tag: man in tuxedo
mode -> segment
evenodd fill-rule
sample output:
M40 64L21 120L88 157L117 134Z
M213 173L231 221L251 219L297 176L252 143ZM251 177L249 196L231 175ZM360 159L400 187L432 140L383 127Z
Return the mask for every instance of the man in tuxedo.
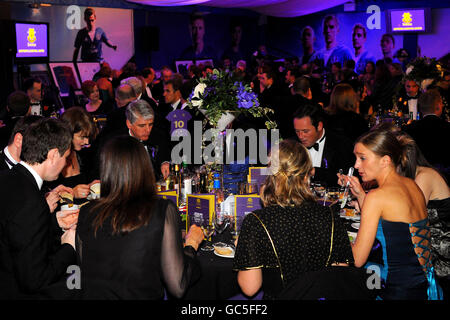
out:
M280 95L280 91L278 90L278 86L276 82L276 76L274 71L269 67L264 65L262 72L259 77L260 86L259 91L259 97L261 105L273 108L272 104L273 104L275 96Z
M320 182L324 182L329 186L337 186L337 174L339 169L343 169L345 174L355 161L352 143L344 137L324 128L324 117L323 112L320 107L312 104L306 104L294 114L294 128L297 136L297 140L303 144L308 150L315 170L314 181Z
M128 105L126 112L126 125L128 129L128 134L142 142L149 154L154 168L156 180L158 180L163 177L166 178L170 172L170 160L171 144L169 135L165 132L153 126L155 117L154 112L148 103L143 100L136 100Z
M157 104L163 103L164 98L163 93L164 95L164 84L172 78L173 74L173 73L172 69L168 66L163 66L161 70L161 75L160 79L157 80L153 86L152 94L154 99L159 103Z
M287 96L281 96L276 98L277 104L279 107L276 111L275 118L280 132L280 136L287 139L295 135L292 119L295 112L306 104L315 104L312 100L312 95L310 87L309 79L303 75L295 80L291 89L291 94Z
M28 96L25 92L19 91L15 91L8 96L6 108L7 114L4 120L4 126L0 128L0 148L3 148L7 145L16 122L22 117L26 115L30 114L31 109L30 104L30 100Z
M186 109L186 102L182 95L181 91L183 84L183 77L179 74L174 74L170 79L166 81L163 87L164 89L163 95L164 99L164 103L160 103L155 111L155 126L169 133L170 133L171 122L166 118L170 112L177 110L185 110L189 112L189 108Z
M26 93L30 99L31 109L30 113L34 115L38 115L42 116L49 117L54 110L50 105L49 101L43 101L43 86L41 80L32 77L25 80L23 84L23 89Z
M66 159L69 154L72 140L72 135L68 126L60 120L52 119L43 119L29 126L23 137L21 162L11 169L0 173L0 201L2 208L0 215L0 278L0 299L14 299L23 298L31 295L35 297L53 283L63 279L69 265L76 263L75 242L75 229L69 229L61 236L58 232L57 224L55 215L50 214L50 209L41 190L43 182L56 180L66 163Z
M115 96L116 104L117 108L116 108L107 115L107 122L104 129L102 131L100 140L108 137L108 135L115 131L125 128L125 123L126 117L125 115L126 107L128 104L136 99L136 95L132 87L128 84L122 84L116 89Z
M21 117L16 123L14 127L7 145L3 150L0 150L0 171L12 169L11 168L15 165L20 162L20 156L22 147L23 135L27 128L33 123L37 121L42 118L40 116L30 115L32 116Z
M420 95L419 90L419 86L417 82L412 79L408 79L405 81L403 93L398 99L397 105L400 111L407 114L413 113L413 120L417 120L418 106L418 100Z
M141 73L145 83L145 90L144 90L142 98L145 100L152 106L153 105L149 102L152 101L157 108L158 103L154 97L152 92L153 86L153 82L155 79L155 72L153 68L147 67L142 70Z
M416 142L426 159L434 166L442 168L450 168L450 157L448 156L449 144L448 137L450 137L450 123L439 117L442 115L443 107L442 98L437 89L431 89L421 95L418 100L419 109L423 116L422 120L414 121L404 129Z

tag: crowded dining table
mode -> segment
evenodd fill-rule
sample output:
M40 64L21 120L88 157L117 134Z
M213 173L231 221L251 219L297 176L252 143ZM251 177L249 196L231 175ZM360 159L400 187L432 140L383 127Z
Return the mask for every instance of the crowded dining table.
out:
M250 168L245 172L241 172L242 177L248 176L246 180L235 178L233 182L229 182L224 195L224 188L221 187L220 182L224 181L224 173L216 174L216 185L206 193L193 193L191 187L178 190L178 185L175 190L167 190L164 185L174 186L170 180L159 182L158 195L162 198L169 199L177 205L180 215L180 227L183 237L187 232L191 224L196 224L203 229L205 237L197 253L197 257L201 271L201 276L189 286L182 299L187 300L262 300L263 290L250 297L243 294L237 281L237 273L233 268L233 260L239 235L239 230L246 215L262 206L259 194L260 189L264 183L265 175L253 175L258 177L258 181L252 181L247 173L257 169L261 171L262 167ZM360 214L358 208L355 208L351 193L344 187L328 187L322 182L311 182L310 188L320 205L330 207L336 216L340 217L346 228L350 242L355 242L360 222ZM100 194L101 183L97 181L90 186L90 193L86 199L73 199L68 195L69 199L62 197L62 206L59 215L64 216L64 210L79 209L91 201L99 198ZM212 210L207 210L205 216L194 211L203 209L195 206L194 201L188 201L192 197L196 199L208 197L212 204ZM368 261L382 264L382 254L380 246L376 239ZM170 300L175 298L166 292L165 299ZM238 205L240 200L246 200L245 205ZM194 191L206 191L197 186ZM236 190L238 194L232 194L230 190ZM70 215L64 219L74 219ZM198 220L199 216L208 218Z
M205 239L198 251L197 256L201 269L201 277L189 287L183 298L187 300L260 300L263 296L262 288L256 295L249 297L242 293L237 281L237 272L233 268L233 260L238 239L242 219L251 212L245 211L236 211L237 207L230 211L221 212L221 206L216 206L211 218L212 222L206 221L213 227L209 234L202 225L205 232ZM347 230L350 242L355 242L360 223L360 212L354 205L351 193L343 187L327 187L325 183L319 182L312 182L310 187L316 197L316 201L323 206L327 206L331 208L335 215L341 219ZM239 186L239 196L257 198L260 203L259 193L250 192L249 184L253 185L254 191L259 190L263 183L264 179L260 179L261 184L248 182L236 182ZM380 245L376 239L373 248L368 260L372 262L382 264L382 254ZM219 214L224 216L224 226L221 231L216 224ZM181 217L186 209L184 203L180 208ZM229 194L227 199L235 198L234 194ZM186 227L185 221L182 221L182 228ZM212 250L204 248L212 245ZM174 299L169 294L166 299ZM262 205L258 203L258 208Z

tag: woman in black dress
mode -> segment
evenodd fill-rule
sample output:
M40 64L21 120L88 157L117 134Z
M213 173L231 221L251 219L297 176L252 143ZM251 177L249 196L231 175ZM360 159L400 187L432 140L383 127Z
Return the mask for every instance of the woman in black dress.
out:
M98 182L95 165L95 151L93 145L98 131L90 115L82 107L71 107L62 114L61 119L68 124L72 132L73 136L71 152L67 158L67 162L59 177L52 185L63 185L73 189L75 199L81 199L77 202L84 202L90 192L90 185Z
M264 299L275 299L281 291L298 277L307 272L322 270L330 265L354 263L349 238L344 226L340 220L330 209L317 203L309 185L310 176L315 173L306 148L296 141L284 140L279 144L279 161L272 155L271 162L274 174L268 177L261 195L264 208L249 214L245 217L241 229L234 260L234 269L238 271L238 282L244 294L252 296L262 287L264 294ZM330 254L330 240L333 233L333 246Z
M177 208L171 201L158 198L156 194L155 179L149 156L144 147L137 139L128 136L111 139L102 150L100 160L101 198L91 202L80 210L77 228L76 245L82 277L81 286L84 299L163 299L165 287L174 297L182 297L190 282L198 275L198 267L195 256L199 244L203 239L203 233L199 227L191 226L187 235L184 250L180 228L180 216Z
M343 83L335 86L330 97L330 105L325 109L328 115L327 124L327 128L346 137L353 142L361 135L369 130L368 123L359 112L359 97L350 84Z
M99 88L96 82L89 80L87 80L82 83L82 91L88 101L85 106L86 111L90 113L90 114L94 116L105 115L109 113L113 107L111 99L101 99Z

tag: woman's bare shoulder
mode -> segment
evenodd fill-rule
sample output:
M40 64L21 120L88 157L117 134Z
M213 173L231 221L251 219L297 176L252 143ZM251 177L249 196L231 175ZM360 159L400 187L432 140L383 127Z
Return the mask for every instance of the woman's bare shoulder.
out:
M417 173L415 179L416 182L424 182L436 185L438 185L442 188L448 187L447 183L438 171L432 168L426 167L419 167L417 171Z

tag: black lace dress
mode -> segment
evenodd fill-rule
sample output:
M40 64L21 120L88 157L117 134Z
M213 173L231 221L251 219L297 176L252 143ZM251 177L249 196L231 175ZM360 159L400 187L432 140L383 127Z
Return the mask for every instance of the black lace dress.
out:
M314 202L306 202L298 207L289 207L271 206L253 212L257 215L248 214L243 221L236 251L233 269L238 270L245 270L261 268L263 275L263 283L264 299L271 299L276 298L283 288L303 273L325 269L328 258L330 264L337 262L353 264L354 262L348 234L340 218L331 213L330 209ZM332 216L334 220L334 232L332 253L330 258L330 242L332 231ZM269 233L277 252L278 258L275 254L267 232Z
M433 263L438 281L444 291L444 299L450 299L450 289L450 198L438 200L430 200L427 205L428 213L428 217L430 225L432 255Z
M200 274L200 270L192 247L188 246L183 249L181 234L179 223L180 217L177 209L173 203L167 200L158 199L153 210L153 214L148 224L127 234L112 235L111 220L106 220L95 236L92 223L96 213L91 211L94 201L83 207L79 214L76 238L76 249L78 257L78 263L81 269L81 280L82 298L87 299L163 299L165 287L174 297L182 297L191 282L197 280Z

